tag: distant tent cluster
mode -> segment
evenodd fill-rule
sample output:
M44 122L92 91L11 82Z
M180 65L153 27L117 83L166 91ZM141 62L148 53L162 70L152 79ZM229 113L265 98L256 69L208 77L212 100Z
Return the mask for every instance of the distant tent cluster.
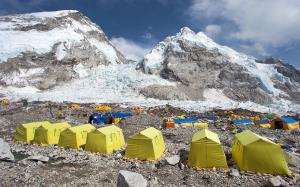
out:
M164 124L166 128L174 128L176 124L180 126L197 127L198 127L206 129L208 128L208 123L200 121L202 120L196 117L188 118L184 116L172 116L172 117L164 119ZM208 119L206 118L204 119L208 120L214 120L214 118L210 116Z
M117 112L112 112L114 113L110 113L104 114L98 113L92 114L89 118L89 123L94 124L100 125L109 124L115 124L115 125L119 123L122 119L132 116L132 113L128 112L127 113Z
M87 124L72 127L67 123L52 123L45 121L20 125L16 131L15 140L29 143L46 144L57 144L62 147L78 149L81 147L90 152L97 152L105 154L110 154L126 146L122 129L114 125L104 127L96 129L93 125ZM260 136L248 130L235 135L232 151L232 158L241 170L265 173L285 175L291 175L280 145L274 143L266 138ZM191 168L228 168L226 157L222 148L222 145L217 134L205 129L195 133L192 138L187 163ZM152 127L151 127L129 137L124 157L131 159L136 158L142 160L158 160L162 158L166 149L162 132ZM285 123L290 122L294 121L285 121ZM188 122L194 122L189 119Z
M279 129L290 130L294 129L299 128L299 122L298 122L291 117L285 117L279 118L281 117L274 115L276 114L266 114L264 115L264 119L262 119L258 116L254 117L249 117L241 115L231 114L230 116L234 119L231 121L229 121L229 123L247 125L252 125L254 124L260 127L265 128Z

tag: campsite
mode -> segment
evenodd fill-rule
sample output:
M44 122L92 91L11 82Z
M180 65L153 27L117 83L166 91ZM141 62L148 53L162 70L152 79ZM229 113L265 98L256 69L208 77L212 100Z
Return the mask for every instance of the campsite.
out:
M24 107L22 103L13 102L8 105L1 106L0 113L0 135L8 143L15 158L14 162L0 161L0 167L7 172L0 172L2 186L9 186L13 184L19 186L27 185L36 186L47 185L96 186L116 186L119 170L126 170L141 174L148 182L148 186L272 186L271 180L278 179L283 186L299 186L300 178L299 154L285 162L284 155L292 149L300 150L300 132L298 128L291 130L264 127L266 122L256 116L269 116L258 112L241 109L215 110L204 113L187 111L167 105L155 107L143 108L137 111L136 107L116 104L107 104L117 117L124 117L112 124L87 124L91 115L99 112L99 107L95 103L78 104L76 108L72 103L34 102L30 102ZM252 150L256 147L270 145L274 147L261 147L269 152L258 159L265 163L272 158L276 166L268 166L262 164L252 165L256 171L244 171L254 169L249 167L249 163L240 163L240 157L248 157L253 160L256 154L245 155L238 153L236 146L237 143ZM20 135L20 129L27 129L25 124L33 122L40 122L46 124L35 129L40 135L24 139L15 139L16 134ZM55 131L57 124L61 124L60 138L41 139L41 134L47 136ZM231 118L233 113L240 117L253 116L259 123L247 123L246 119ZM76 135L83 128L88 128L92 132L81 133L77 143L71 137ZM148 141L155 138L155 145L162 145L159 147L151 147ZM109 131L118 134L113 142L110 136ZM205 154L198 151L203 149L208 157L197 157L197 154ZM243 136L239 136L245 132L249 136L253 137L251 141ZM101 142L106 142L107 149L97 145ZM299 122L299 114L292 117ZM107 106L103 112L107 114ZM175 121L175 126L169 123ZM125 113L128 117L120 116ZM197 117L201 122L195 121ZM48 129L49 124L54 125ZM191 118L183 118L187 115ZM270 126L273 120L269 120ZM212 149L207 148L208 144Z

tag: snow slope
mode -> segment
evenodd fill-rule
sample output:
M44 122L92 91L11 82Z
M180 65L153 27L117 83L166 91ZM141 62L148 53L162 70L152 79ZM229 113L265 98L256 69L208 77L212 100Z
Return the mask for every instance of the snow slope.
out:
M93 38L86 39L86 33L91 32L96 32L102 34L104 34L102 30L96 25L91 22L81 18L82 23L68 15L78 13L80 12L73 10L67 10L65 11L43 12L38 13L24 14L9 16L0 17L0 63L5 61L9 58L15 57L24 52L32 51L41 54L48 52L53 48L54 44L61 43L57 52L57 56L58 60L62 60L65 55L63 54L65 50L69 48L73 45L87 39L88 42L101 52L106 55L111 63L115 63L119 61L115 49L108 41L100 41ZM52 29L50 24L46 26L51 28L46 30L38 30L34 28L43 24L50 19L54 19L64 17L64 22ZM28 30L23 28L29 28L30 26L34 27Z

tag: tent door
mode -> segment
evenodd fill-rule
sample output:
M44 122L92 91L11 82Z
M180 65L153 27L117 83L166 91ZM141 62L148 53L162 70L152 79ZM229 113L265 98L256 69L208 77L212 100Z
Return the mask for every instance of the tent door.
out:
M283 123L280 121L275 121L275 129L282 129L283 127Z

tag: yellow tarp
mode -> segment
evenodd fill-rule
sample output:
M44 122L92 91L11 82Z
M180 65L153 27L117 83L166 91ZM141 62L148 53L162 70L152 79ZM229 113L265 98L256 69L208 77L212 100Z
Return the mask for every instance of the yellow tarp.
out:
M39 122L34 122L20 125L16 130L16 132L14 138L17 141L21 141L29 143L34 139L35 131L36 129L42 125L48 125L51 123L47 121L41 121Z
M112 110L112 107L108 106L105 106L99 105L95 107L95 110L100 111L105 111Z
M72 110L79 110L81 106L79 105L81 104L72 104L71 107Z
M194 127L199 127L204 129L208 129L208 124L206 123L200 122L197 122L193 123L185 123L179 124L183 126Z
M218 135L206 129L199 131L193 135L193 136L188 159L188 165L192 167L199 168L214 168L212 167L221 168L228 168L227 164L226 157L222 148Z
M70 124L66 122L61 122L63 123L55 123L43 125L39 127L35 130L35 134L34 138L33 143L42 144L58 144L59 141L60 133L71 126Z
M111 125L112 126L103 127L89 133L88 132L85 148L85 150L92 152L98 152L106 154L110 154L114 151L116 151L123 147L125 144L124 136L121 128Z
M161 131L158 130L152 127L150 127L130 137L129 136L128 142L127 149L126 147L125 157L130 158L137 158L141 160L157 160L162 157L163 154L165 149L165 146L163 138Z
M86 144L87 134L92 131L96 129L95 127L89 124L84 124L86 125L81 125L69 128L61 132L58 145L62 147L69 148L79 149L80 147L85 145Z
M269 123L262 124L257 122L254 122L255 124L263 128L270 128L271 126L271 124Z
M286 162L283 152L280 145L276 144L271 141L252 132L248 130L242 132L235 135L234 142L232 150L232 156L238 166L241 170L272 174L275 175L290 175L291 173Z
M0 105L9 105L9 103L10 103L8 99L0 99Z

